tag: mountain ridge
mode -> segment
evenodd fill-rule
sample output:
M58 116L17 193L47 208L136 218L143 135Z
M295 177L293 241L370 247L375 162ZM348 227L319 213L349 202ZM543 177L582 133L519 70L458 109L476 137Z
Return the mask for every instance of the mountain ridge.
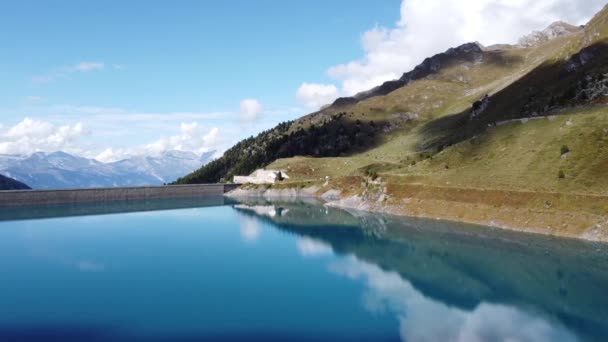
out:
M5 176L0 174L0 190L24 190L31 189L29 186L23 183L11 178Z
M199 156L192 152L178 151L165 151L156 156L136 156L109 163L103 163L94 159L77 156L61 151L53 152L36 152L28 156L16 155L0 155L0 172L38 189L101 187L128 186L161 185L173 181L185 173L192 171L208 162L215 155L214 151L204 153Z
M572 34L556 34L541 44L528 48L510 45L489 49L478 43L466 43L428 58L396 80L386 82L379 86L358 94L353 97L337 99L333 104L289 123L290 127L284 133L290 135L299 134L313 128L309 134L315 136L325 133L324 125L337 119L341 121L373 122L371 116L378 116L378 121L384 124L383 131L398 130L408 125L421 123L423 117L447 116L462 111L470 111L474 104L485 96L502 90L548 61L557 50L563 55L563 45L571 43L564 41L585 33L588 29L581 29ZM230 178L236 172L227 172L224 176L202 177L207 182ZM196 182L199 174L205 173L201 170L195 174L187 175L177 182ZM431 99L445 87L448 98ZM254 138L264 140L274 135L271 133L263 133ZM422 142L415 148L416 152L426 149L427 143ZM318 157L337 156L334 154L321 154L309 153ZM281 153L280 158L298 155ZM239 168L240 172L252 172L252 168L245 169ZM397 99L400 103L390 104L387 100ZM454 91L464 93L458 100ZM353 141L350 137L342 135L341 138ZM378 111L382 115L373 115ZM385 114L390 114L388 121ZM433 81L432 87L427 85ZM262 167L261 163L254 167Z
M608 241L608 123L608 5L582 28L559 24L550 26L545 38L530 46L501 44L486 48L476 43L468 43L429 58L399 78L351 98L344 98L327 107L240 142L211 164L179 179L177 183L190 183L230 181L234 175L244 175L263 167L286 171L290 179L269 187L246 186L240 193L275 195L280 194L304 194L332 198L336 206L403 215L440 218L569 237Z
M437 54L431 57L427 58L420 64L410 71L406 72L398 79L384 82L384 83L367 91L361 92L351 97L345 97L339 98L330 105L336 107L355 104L356 103L372 97L386 95L398 89L408 85L411 82L428 76L436 72L441 69L443 64L451 62L455 59L474 59L482 57L484 51L482 46L475 41L474 43L466 43L454 48L451 48L442 53Z

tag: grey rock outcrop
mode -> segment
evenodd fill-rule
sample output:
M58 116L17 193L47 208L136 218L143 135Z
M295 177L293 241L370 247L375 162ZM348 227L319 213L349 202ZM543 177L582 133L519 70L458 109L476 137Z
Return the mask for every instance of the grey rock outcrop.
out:
M535 31L519 39L519 46L524 47L533 47L550 41L554 39L565 35L569 35L584 30L580 26L576 26L560 21L559 21L552 24L543 31Z
M471 121L472 120L480 117L481 114L486 110L490 103L490 99L489 95L486 94L481 100L477 101L473 104L472 109L470 116Z
M400 79L388 81L370 90L356 94L352 97L345 97L339 98L331 105L337 107L351 105L372 97L386 95L409 84L410 82L425 78L440 71L445 67L457 61L463 62L478 63L484 60L484 47L476 42L464 44L458 47L450 49L444 52L425 59L422 63L417 66L412 70L403 74Z

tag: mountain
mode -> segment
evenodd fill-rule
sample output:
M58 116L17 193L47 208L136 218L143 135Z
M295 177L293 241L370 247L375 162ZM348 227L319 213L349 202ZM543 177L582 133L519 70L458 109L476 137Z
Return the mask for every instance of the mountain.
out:
M377 209L415 216L428 216L505 226L541 226L539 232L549 228L567 235L606 226L607 203L592 197L608 195L608 29L608 6L582 28L559 22L523 38L518 45L501 44L485 47L477 43L468 43L428 58L401 77L351 97L338 99L330 106L242 141L226 152L223 157L180 179L178 183L216 182L263 167L285 170L291 178L280 187L314 187L318 194L334 189L364 208L371 209L370 201L380 201ZM505 207L504 212L491 223L489 211ZM494 198L491 192L475 193L478 189L497 191ZM472 205L486 209L470 210ZM554 194L564 195L554 199Z
M582 27L571 25L561 21L559 21L552 24L543 31L535 31L530 34L523 37L519 39L519 45L523 47L532 47L537 46L541 44L562 36L577 33L583 31Z
M543 39L529 46L507 44L485 47L477 43L468 43L428 58L412 70L404 73L402 77L351 97L338 99L330 106L294 121L280 124L275 128L241 142L225 153L223 157L183 178L179 182L212 182L230 178L237 174L246 174L277 159L296 156L331 157L344 156L362 158L361 164L388 163L396 167L421 161L445 148L483 132L488 126L514 119L564 114L576 107L586 107L591 110L605 99L605 74L608 68L604 62L606 40L605 9L583 28L557 22L542 31Z
M400 79L396 80L388 81L379 86L367 91L356 94L352 97L340 98L333 103L333 107L340 107L346 105L352 105L371 97L387 95L392 92L407 85L411 82L431 76L447 66L455 64L473 64L482 62L485 54L483 46L478 43L467 43L455 48L452 48L443 53L438 54L426 59L411 71L404 73Z
M50 153L38 152L29 156L9 155L0 155L0 171L9 176L30 185L35 189L103 187L128 186L160 185L170 182L208 162L215 152L204 153L201 157L191 152L173 151L166 151L157 156L138 156L112 163L103 163L96 160L72 155L64 152L59 151Z
M30 189L30 187L23 183L13 179L0 175L0 190L21 190Z
M138 156L116 162L111 164L115 169L124 172L138 172L150 175L156 178L163 183L169 183L209 162L215 153L215 151L206 152L199 156L192 152L184 151L164 151L158 157L150 156Z

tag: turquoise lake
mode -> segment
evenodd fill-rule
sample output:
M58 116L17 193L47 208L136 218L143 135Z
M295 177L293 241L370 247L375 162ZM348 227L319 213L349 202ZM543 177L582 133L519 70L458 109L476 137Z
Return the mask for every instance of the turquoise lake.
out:
M210 198L0 209L0 341L464 341L608 341L608 246L603 244L537 236L455 223L377 215L332 209L312 201L281 201L247 200L239 203L220 198Z

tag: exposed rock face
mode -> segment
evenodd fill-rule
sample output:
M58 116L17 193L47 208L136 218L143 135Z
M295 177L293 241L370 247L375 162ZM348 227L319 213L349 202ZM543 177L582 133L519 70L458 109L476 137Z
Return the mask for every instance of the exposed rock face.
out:
M337 106L335 107L348 106L357 103L358 101L360 101L353 97L343 97L335 100L335 102L331 105L329 106Z
M290 188L282 189L260 189L262 188L254 189L250 189L238 188L224 195L229 197L238 198L256 197L263 198L272 199L279 198L283 199L296 198L310 198L315 197L320 187L314 186L309 187L301 189Z
M352 97L345 97L337 99L331 106L342 106L351 105L363 100L373 97L386 95L409 84L410 82L424 78L438 72L443 68L456 61L478 63L483 61L484 53L484 48L477 42L464 44L458 47L449 49L445 52L426 59L411 71L404 74L400 79L388 81L379 86L367 91L359 93Z
M486 94L481 100L477 101L473 104L472 109L470 116L471 121L472 120L477 118L486 110L490 103L490 99L489 95Z
M522 47L531 47L539 45L550 41L558 37L571 34L582 31L583 28L576 26L560 21L559 21L552 24L543 31L535 31L530 34L523 37L519 39L519 45Z
M478 43L467 43L455 48L451 48L445 52L426 59L419 65L409 72L404 74L399 80L405 84L408 84L409 82L424 78L439 71L446 65L455 61L480 62L483 60L484 48Z
M571 56L566 64L565 68L567 72L572 73L570 72L575 72L593 60L596 56L600 54L602 48L598 46L590 46L583 49L578 53Z
M584 80L578 82L575 100L590 101L594 101L600 98L608 97L608 72L607 74L587 75Z

